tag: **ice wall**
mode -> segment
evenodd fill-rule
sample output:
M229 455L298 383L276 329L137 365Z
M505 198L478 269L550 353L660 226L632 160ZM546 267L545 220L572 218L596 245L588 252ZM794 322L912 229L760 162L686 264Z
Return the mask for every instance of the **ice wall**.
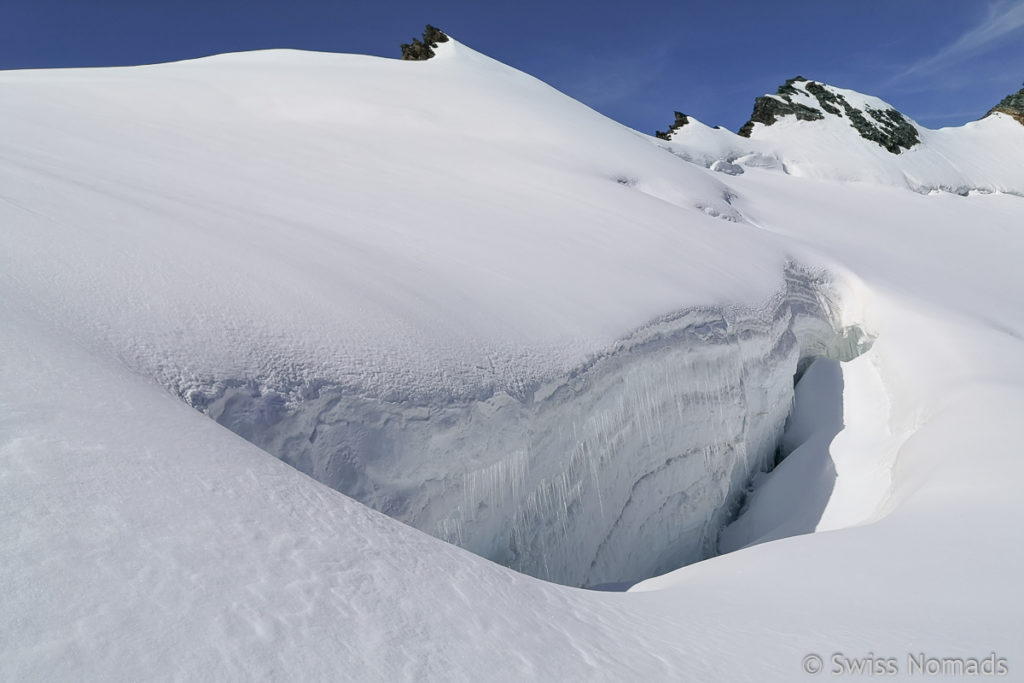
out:
M714 554L718 532L730 520L753 473L771 466L793 398L794 375L814 357L825 355L843 360L857 355L867 341L857 329L837 330L834 302L826 280L790 268L785 289L761 308L693 308L651 323L569 375L515 397L500 392L480 401L390 402L353 395L329 386L295 405L251 385L224 389L205 406L215 420L322 482L408 524L522 572L550 581L577 586L638 581Z

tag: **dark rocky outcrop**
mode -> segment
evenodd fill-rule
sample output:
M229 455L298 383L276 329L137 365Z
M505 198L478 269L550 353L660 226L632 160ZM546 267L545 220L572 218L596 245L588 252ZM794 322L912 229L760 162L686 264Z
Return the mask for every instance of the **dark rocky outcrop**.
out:
M757 98L751 118L737 133L742 136L750 137L757 122L769 127L784 116L794 116L799 120L812 121L824 119L826 115L845 117L863 138L879 145L895 155L906 149L910 149L920 141L917 129L898 111L892 108L878 109L867 107L863 110L855 108L843 95L823 84L796 75L779 87L775 95L768 95ZM816 99L819 109L792 100L805 92Z
M898 154L904 149L909 149L920 142L917 130L900 112L893 108L883 109L875 109L868 107L863 111L852 106L843 96L819 83L809 80L803 88L815 97L823 110L831 114L839 115L841 109L854 127L862 137L878 144L892 153Z
M774 124L778 119L787 116L795 116L798 120L811 121L823 119L823 114L818 110L799 103L792 102L789 94L782 94L777 96L763 96L756 99L753 111L750 119L738 132L739 136L750 137L755 123L761 123L767 126ZM782 92L783 88L778 89Z
M422 40L413 38L411 43L400 45L403 60L412 60L417 61L429 59L435 56L433 49L438 47L438 43L447 42L449 39L447 35L432 25L427 24L423 33Z
M989 111L986 116L996 113L1002 113L1010 116L1023 125L1024 125L1024 87L1021 90L1006 97L998 104Z
M917 129L899 112L892 108L881 110L866 108L867 118L858 110L851 107L847 111L851 124L860 134L864 138L878 144L893 154L898 154L905 149L910 149L921 141Z
M681 112L675 111L675 119L667 131L655 131L655 137L665 140L670 140L673 133L689 123L689 117Z

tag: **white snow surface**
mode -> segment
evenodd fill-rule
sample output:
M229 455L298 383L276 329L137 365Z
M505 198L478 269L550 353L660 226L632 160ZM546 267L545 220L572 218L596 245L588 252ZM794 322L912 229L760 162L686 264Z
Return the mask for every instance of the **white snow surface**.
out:
M1021 164L1024 128L1001 114L958 129L922 130L922 148L896 155L835 127L780 123L749 140L687 125L668 146L609 121L547 86L452 41L427 63L279 50L144 67L0 73L0 654L0 678L7 680L616 680L797 681L804 656L893 657L906 678L909 655L1007 658L1012 681L1024 667L1021 416L1024 411L1024 203ZM828 444L800 397L787 434L796 456L768 475L731 531L745 548L643 582L626 594L583 591L527 577L402 525L309 478L187 406L236 382L301 403L327 384L369 399L468 401L495 396L524 397L606 354L650 322L702 305L760 310L778 297L789 261L830 272L841 306L838 324L860 326L878 338L869 352L826 373L818 363L803 377L827 400L834 432L840 383L843 429ZM793 504L769 525L746 519L775 495ZM800 483L831 479L829 486L800 499ZM706 169L719 159L745 169L735 176Z
M381 58L274 50L147 67L3 73L3 244L6 280L43 313L123 357L132 366L182 390L244 375L277 389L330 381L373 394L455 392L473 397L495 386L511 389L567 371L632 329L687 305L759 300L779 278L783 251L745 227L705 215L732 216L721 182L645 143L645 139L531 78L457 44L445 44L436 60L412 64ZM742 273L714 254L724 249L742 256Z

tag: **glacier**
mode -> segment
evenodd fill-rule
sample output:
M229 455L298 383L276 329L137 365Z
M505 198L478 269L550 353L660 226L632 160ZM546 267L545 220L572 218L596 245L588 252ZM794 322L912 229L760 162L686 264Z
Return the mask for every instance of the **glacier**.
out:
M909 648L935 656L997 654L1020 668L1022 587L1020 414L1024 413L1023 127L1001 112L960 128L918 131L921 143L896 155L858 136L845 120L781 121L744 138L689 122L668 142L624 128L532 78L450 40L427 63L276 50L133 68L0 72L0 528L0 677L13 680L605 680L794 681L808 653L905 657ZM648 577L620 593L576 589ZM826 402L805 390L812 379L831 388ZM767 475L779 441L789 456ZM693 526L668 528L673 509ZM717 528L746 510L716 541Z

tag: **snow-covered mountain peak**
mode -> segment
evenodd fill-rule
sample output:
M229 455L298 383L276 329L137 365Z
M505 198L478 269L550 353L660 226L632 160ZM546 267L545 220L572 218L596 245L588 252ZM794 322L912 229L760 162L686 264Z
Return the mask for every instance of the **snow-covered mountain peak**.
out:
M750 120L735 134L720 128L711 128L680 114L668 132L656 136L668 142L668 149L678 156L711 169L735 175L750 167L773 169L791 175L843 181L861 181L907 188L923 193L939 191L959 194L1001 192L1024 195L1024 174L1018 160L1024 146L1024 133L1017 124L1024 119L1024 91L1007 97L984 118L962 126L932 130L920 125L880 98L796 76L786 81L775 93L758 97Z
M893 154L898 154L920 143L920 133L914 122L881 99L797 76L786 81L775 93L757 98L750 120L740 129L739 134L744 137L758 137L758 123L765 127L771 126L782 118L793 117L798 121L815 122L843 121L863 138L877 144Z

